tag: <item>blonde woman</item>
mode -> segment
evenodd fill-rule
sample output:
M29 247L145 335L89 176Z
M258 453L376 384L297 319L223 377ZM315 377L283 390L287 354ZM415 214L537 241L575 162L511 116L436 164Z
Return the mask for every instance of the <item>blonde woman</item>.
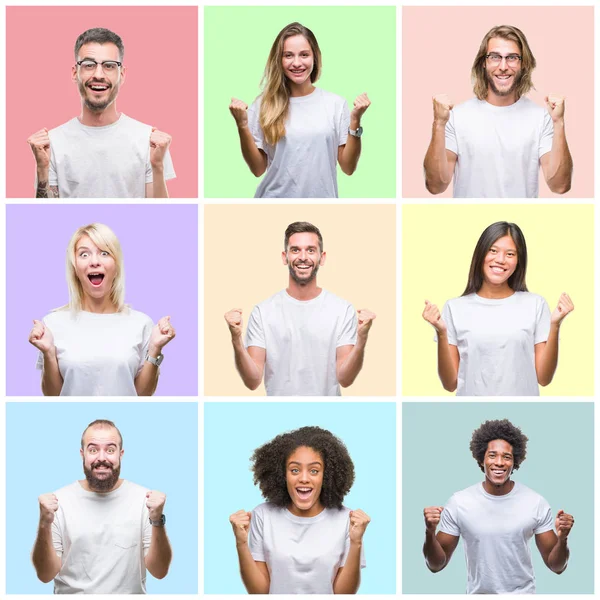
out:
M29 342L39 350L37 366L42 372L42 391L45 396L148 396L153 394L158 383L159 367L163 359L162 348L176 336L169 317L162 317L156 326L148 316L125 305L124 266L121 248L115 233L106 225L95 223L78 229L69 242L66 262L69 303L47 315L42 321L34 320L34 326L29 335Z
M367 94L357 96L351 113L344 98L314 86L321 73L321 53L316 39L311 30L296 22L287 26L279 33L272 46L263 77L263 92L249 108L243 101L233 98L229 108L237 124L243 158L256 178L266 173L254 197L292 198L321 197L338 197L337 176L337 162L345 174L352 175L356 170L361 150L361 119L370 104Z

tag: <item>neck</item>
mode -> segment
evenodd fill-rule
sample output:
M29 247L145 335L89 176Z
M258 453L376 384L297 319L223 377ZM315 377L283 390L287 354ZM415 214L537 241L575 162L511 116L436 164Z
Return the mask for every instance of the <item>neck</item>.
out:
M117 111L116 102L112 102L107 108L101 111L92 111L82 101L82 109L78 118L83 125L93 127L98 127L110 125L116 122L122 114Z
M500 485L495 485L490 482L487 477L483 483L484 490L491 495L500 496L508 494L514 487L514 481L509 479Z
M323 505L321 504L319 500L311 507L307 510L302 510L292 503L288 507L289 512L296 516L307 518L316 516L321 513L324 509Z
M82 309L87 312L104 314L105 313L116 313L117 309L116 305L111 300L108 295L101 298L93 298L89 296L84 296L82 302Z
M319 296L323 289L319 287L318 288L316 278L313 278L310 282L305 285L299 285L291 276L286 290L289 295L296 300L305 301L311 300Z
M119 478L115 485L109 490L97 490L90 487L87 479L81 480L78 482L84 490L91 492L103 494L105 493L109 493L119 488L122 484L124 480L121 478Z
M484 281L483 285L481 287L477 292L478 296L488 299L501 299L506 298L512 296L515 292L506 282L502 284L496 285L488 283Z
M504 95L500 96L489 90L486 99L487 102L495 106L509 106L517 102L518 99L515 92L510 93L512 94Z
M288 81L290 92L290 97L297 97L306 96L310 94L314 91L315 88L309 78L305 82L299 85Z

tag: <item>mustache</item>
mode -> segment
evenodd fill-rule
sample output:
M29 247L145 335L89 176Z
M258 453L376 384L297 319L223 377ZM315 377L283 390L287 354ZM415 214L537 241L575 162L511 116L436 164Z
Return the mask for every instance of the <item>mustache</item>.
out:
M109 463L106 461L96 461L91 465L92 467L92 469L100 467L103 467L110 468L112 471L113 467L110 463Z

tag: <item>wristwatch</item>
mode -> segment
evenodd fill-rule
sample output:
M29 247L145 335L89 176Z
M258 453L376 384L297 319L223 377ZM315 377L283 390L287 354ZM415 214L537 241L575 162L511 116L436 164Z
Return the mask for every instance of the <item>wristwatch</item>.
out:
M148 352L147 351L145 358L145 360L158 367L160 366L164 358L164 355L160 354L155 358L150 356Z
M362 136L363 132L363 129L360 125L357 130L348 129L348 133L353 136L359 138Z
M161 518L159 520L153 521L150 517L149 520L151 525L155 527L161 527L165 526L166 522L166 515L162 514Z

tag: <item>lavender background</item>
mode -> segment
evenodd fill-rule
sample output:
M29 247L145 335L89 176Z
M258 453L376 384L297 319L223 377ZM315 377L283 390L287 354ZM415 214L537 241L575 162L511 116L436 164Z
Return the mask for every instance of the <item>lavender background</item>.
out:
M155 323L163 316L169 315L178 335L165 348L165 356L156 396L197 396L198 350L198 256L197 207L193 205L138 205L7 205L6 210L6 227L7 235L6 258L7 277L6 290L7 329L6 334L6 392L8 396L41 396L40 373L35 367L38 351L27 342L33 319L41 319L53 309L68 303L68 295L65 271L66 249L72 235L78 227L94 222L101 222L111 227L119 239L123 250L126 279L126 301L133 308L150 316Z

